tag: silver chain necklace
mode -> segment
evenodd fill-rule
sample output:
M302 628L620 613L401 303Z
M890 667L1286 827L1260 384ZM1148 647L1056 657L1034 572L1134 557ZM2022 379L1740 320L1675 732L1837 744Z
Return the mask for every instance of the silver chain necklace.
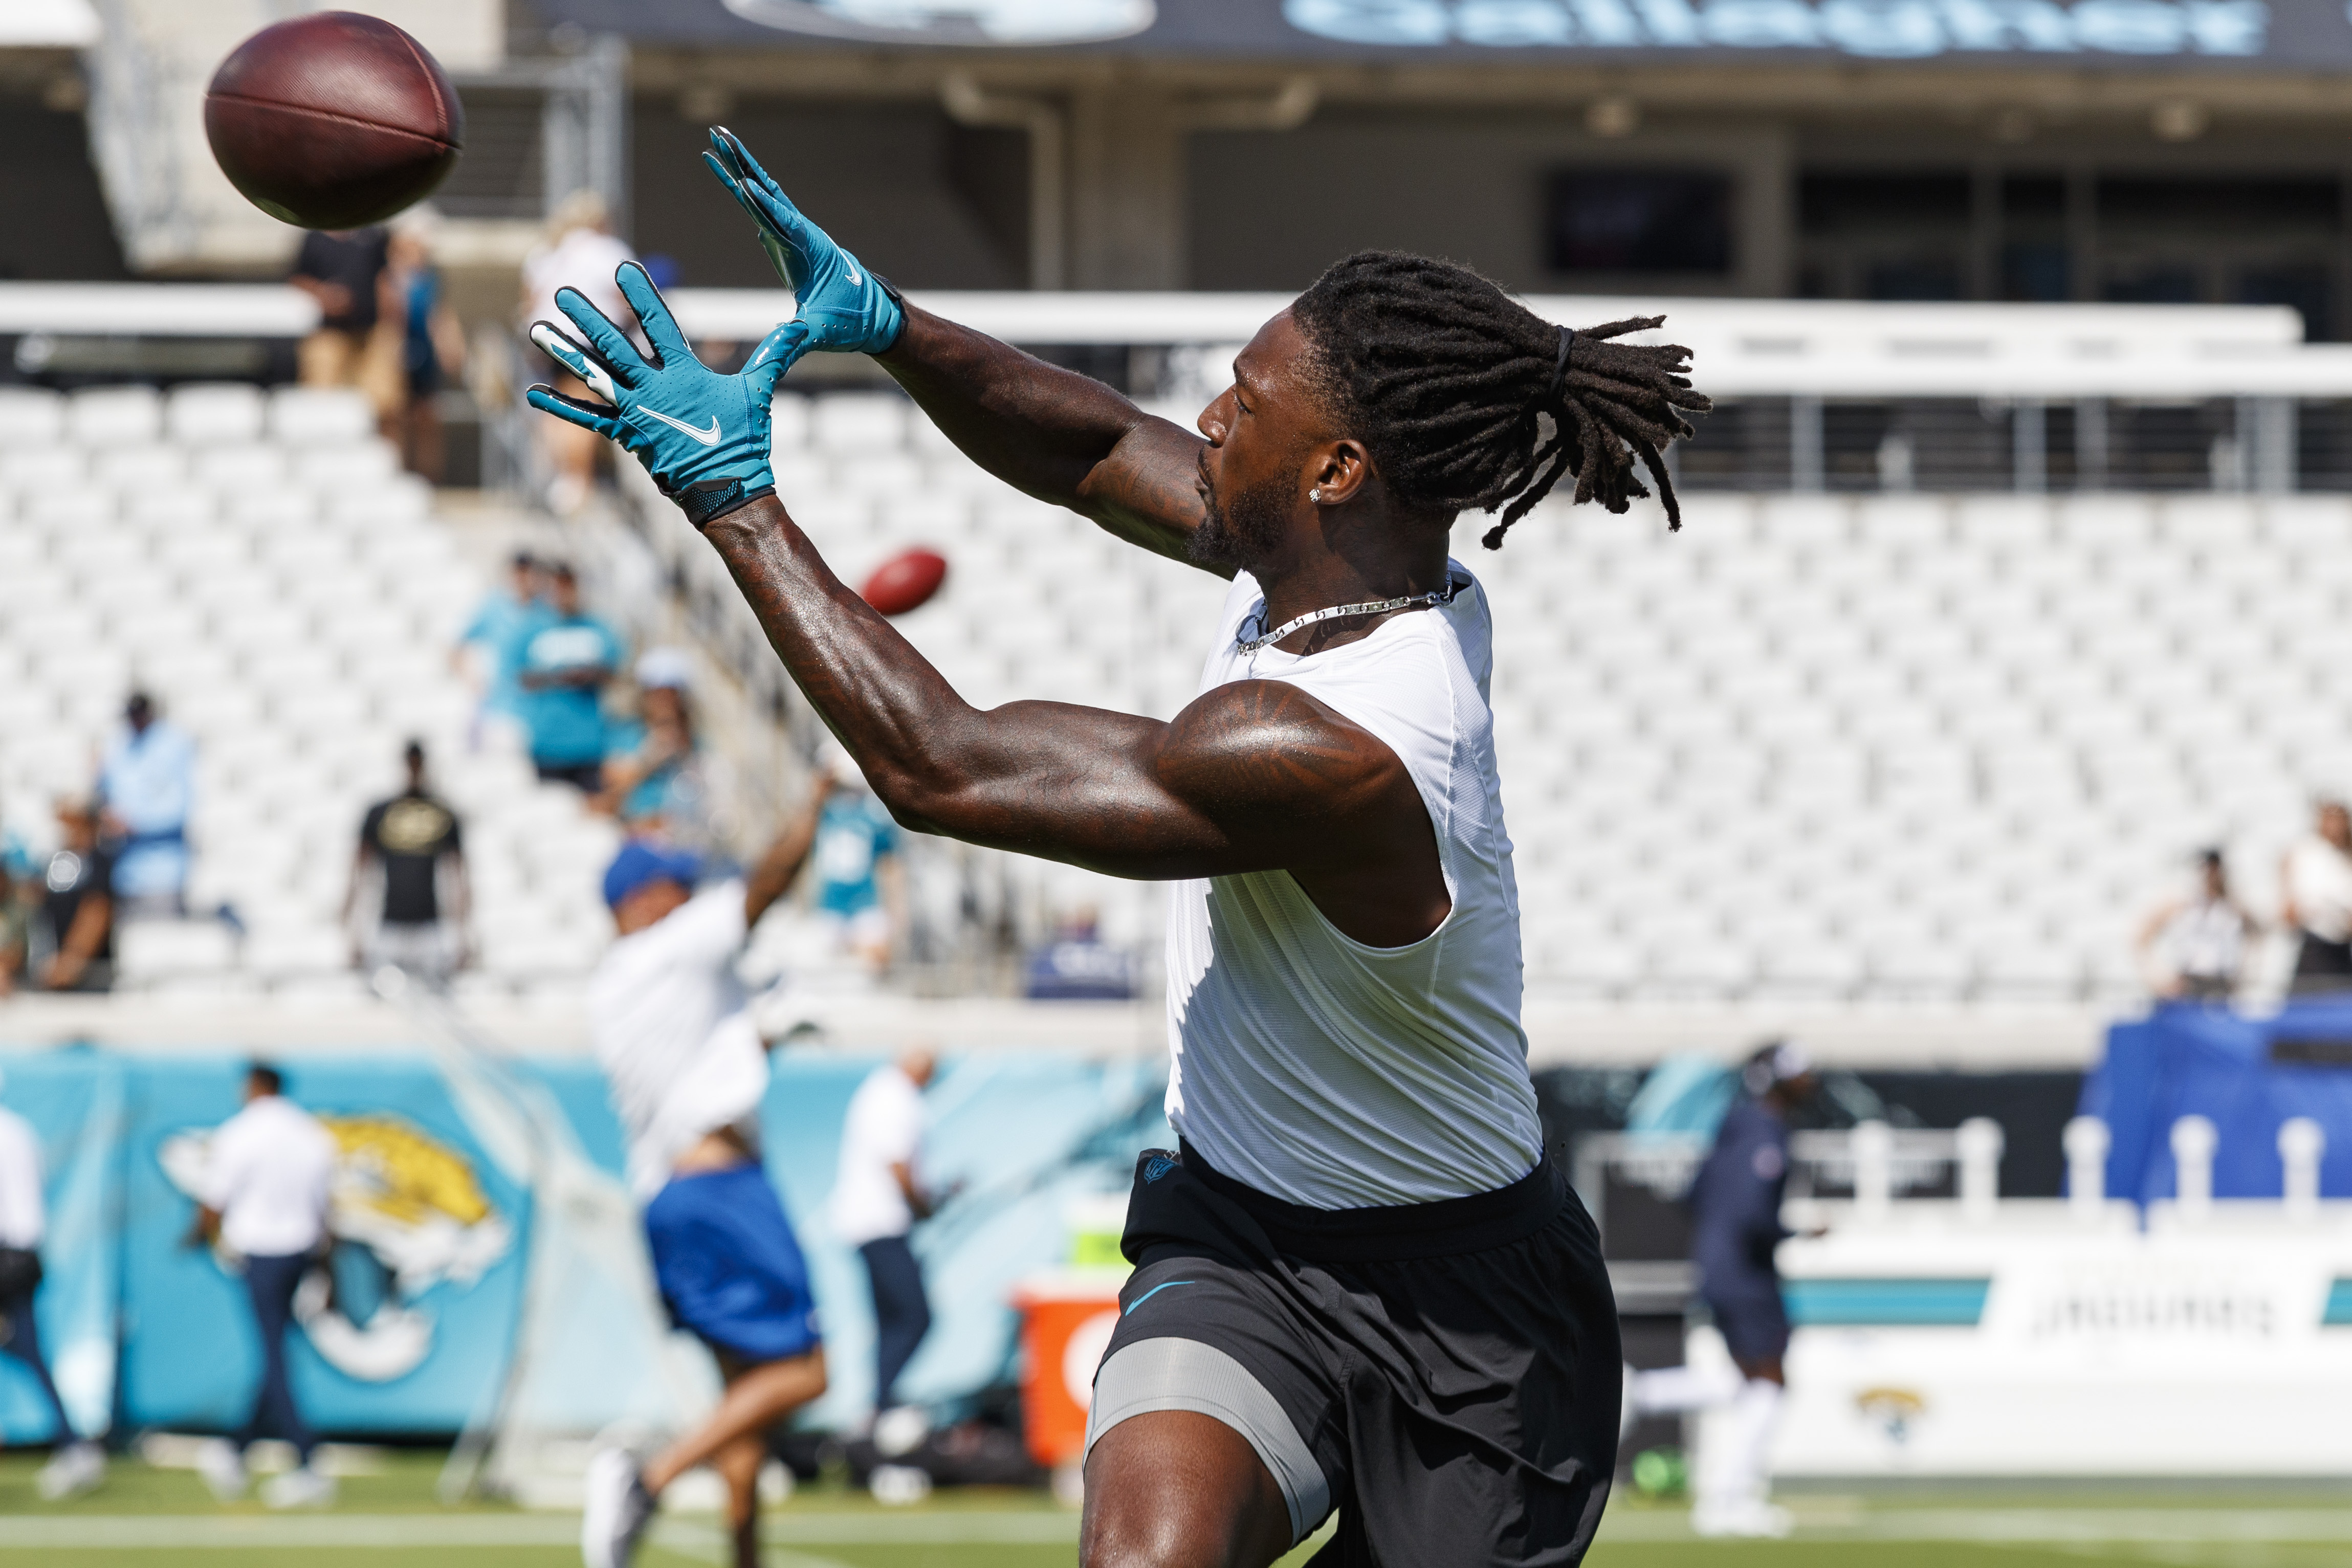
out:
M1255 639L1236 638L1239 652L1251 655L1301 629L1324 621L1385 612L1409 607L1447 604L1466 583L1452 577L1442 590L1380 601L1328 607L1296 618Z

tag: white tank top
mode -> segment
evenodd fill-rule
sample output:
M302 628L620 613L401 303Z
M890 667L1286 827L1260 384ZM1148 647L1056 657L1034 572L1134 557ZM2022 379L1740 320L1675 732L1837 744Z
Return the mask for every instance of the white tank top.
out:
M1449 604L1394 616L1356 643L1307 656L1238 647L1244 622L1258 635L1263 597L1253 577L1238 575L1224 605L1200 690L1253 678L1295 685L1386 744L1403 764L1428 810L1453 909L1433 934L1405 947L1370 947L1339 932L1285 870L1192 880L1173 883L1167 944L1171 1072L1165 1107L1174 1129L1219 1172L1290 1203L1331 1209L1421 1203L1494 1190L1524 1177L1539 1159L1541 1136L1520 1017L1522 967L1512 848L1504 828L1488 702L1492 620L1482 591L1457 562L1448 568L1464 585Z

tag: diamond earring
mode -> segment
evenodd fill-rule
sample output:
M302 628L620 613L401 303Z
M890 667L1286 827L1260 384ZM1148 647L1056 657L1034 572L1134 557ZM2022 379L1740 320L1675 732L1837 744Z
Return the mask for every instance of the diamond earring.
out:
M1311 488L1309 494L1309 499L1311 503L1320 503L1322 499L1322 491L1318 488Z

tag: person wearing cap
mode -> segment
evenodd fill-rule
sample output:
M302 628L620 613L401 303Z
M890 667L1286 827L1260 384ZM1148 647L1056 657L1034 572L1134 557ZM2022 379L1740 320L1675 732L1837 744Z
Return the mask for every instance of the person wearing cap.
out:
M482 716L522 723L523 694L520 680L527 640L544 609L541 564L531 553L519 549L510 559L509 583L488 593L461 633L451 655L452 668L462 668L467 649L478 649L485 668L480 702Z
M411 739L403 752L407 782L402 793L371 806L363 818L343 911L346 927L354 926L354 956L359 966L371 972L390 965L437 988L465 961L469 897L459 821L453 810L427 789L425 752L420 741ZM362 918L362 887L372 879L381 882L381 898L367 900L372 919Z
M49 1408L58 1447L36 1478L37 1490L47 1501L90 1491L105 1478L106 1461L103 1446L78 1435L62 1403L42 1351L36 1305L37 1291L44 1274L40 1250L46 1236L46 1209L40 1143L31 1124L13 1111L0 1105L0 1351L20 1362L31 1374L41 1399Z
M187 734L159 717L150 695L134 691L124 705L124 727L109 742L99 779L102 831L114 856L112 889L122 914L180 915L190 862L186 830L194 801L195 747Z
M616 817L630 836L660 839L675 846L704 853L713 847L712 805L709 779L700 757L691 703L691 663L678 648L656 647L641 655L635 673L640 694L641 733L628 751L606 759L603 790L593 802L597 810Z
M737 1563L757 1565L757 1477L766 1456L764 1434L776 1421L824 1391L825 1369L807 1270L793 1230L761 1163L758 1115L770 1080L765 1049L734 967L752 928L789 886L810 852L814 815L803 812L747 874L703 884L697 857L655 840L626 842L605 873L603 890L618 935L588 983L591 1040L625 1134L627 1181L640 1203L657 1284L672 1317L712 1350L727 1388L710 1419L649 1458L613 1447L591 1460L583 1521L583 1556L589 1568L623 1568L664 1490L684 1471L708 1464L725 1479Z
M1786 1040L1769 1043L1753 1053L1742 1071L1743 1095L1728 1110L1687 1197L1698 1289L1740 1375L1737 1386L1726 1388L1727 1406L1696 1466L1693 1529L1705 1536L1781 1536L1791 1528L1787 1511L1769 1503L1766 1460L1785 1391L1784 1358L1790 1336L1774 1253L1790 1233L1780 1218L1790 1166L1789 1118L1816 1092L1819 1080L1801 1047Z

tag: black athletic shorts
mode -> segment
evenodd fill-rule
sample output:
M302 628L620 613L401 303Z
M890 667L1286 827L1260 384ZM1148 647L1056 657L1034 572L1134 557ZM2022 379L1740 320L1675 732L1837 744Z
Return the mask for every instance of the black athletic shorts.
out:
M1219 1175L1191 1150L1147 1152L1139 1162L1122 1248L1138 1268L1121 1291L1121 1318L1096 1377L1087 1443L1131 1416L1173 1408L1210 1414L1247 1438L1284 1491L1295 1540L1306 1538L1337 1508L1340 1528L1314 1561L1321 1568L1460 1568L1507 1564L1564 1568L1585 1556L1602 1512L1615 1460L1622 1372L1615 1309L1593 1224L1551 1161L1496 1192L1408 1207L1327 1211L1286 1204Z

